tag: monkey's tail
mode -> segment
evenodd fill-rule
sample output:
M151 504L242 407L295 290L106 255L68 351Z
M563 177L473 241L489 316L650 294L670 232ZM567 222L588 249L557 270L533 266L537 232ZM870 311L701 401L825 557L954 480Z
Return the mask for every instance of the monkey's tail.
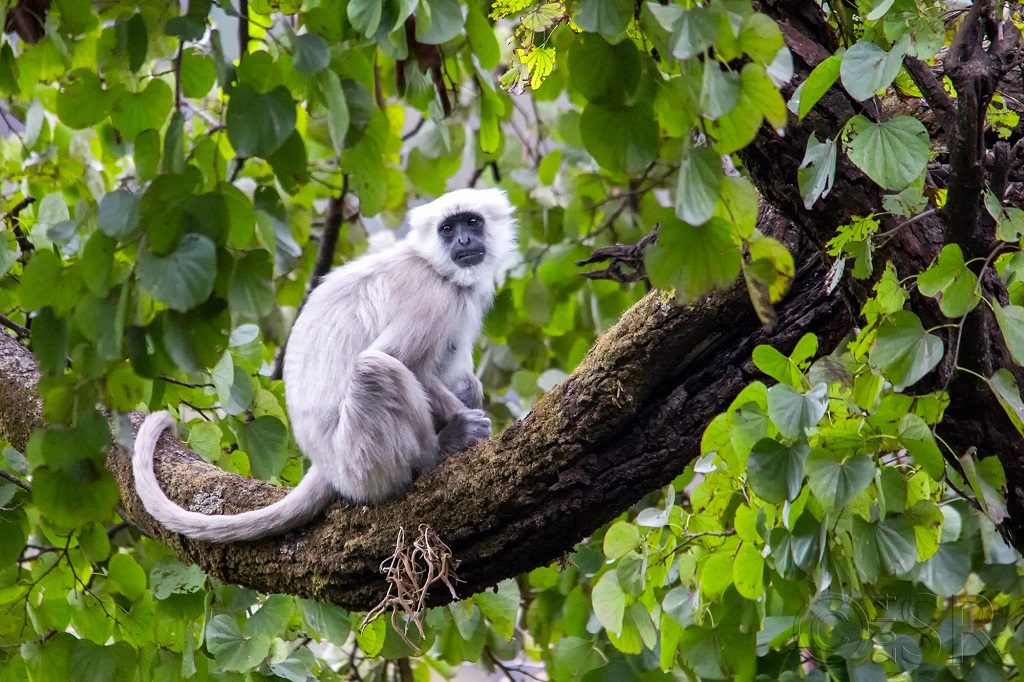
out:
M184 509L168 498L161 488L154 472L154 454L158 438L164 430L174 425L173 417L166 410L150 414L143 423L136 437L133 460L133 467L136 490L147 512L168 529L195 539L216 542L226 542L256 539L283 532L305 523L322 510L335 495L332 487L316 466L311 466L299 484L280 500L264 508L233 515L208 515Z

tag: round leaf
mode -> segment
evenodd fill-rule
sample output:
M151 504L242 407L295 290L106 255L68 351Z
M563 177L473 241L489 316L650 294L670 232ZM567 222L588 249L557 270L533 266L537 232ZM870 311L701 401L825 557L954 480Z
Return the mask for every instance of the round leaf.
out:
M267 93L259 93L249 84L241 84L234 89L229 102L226 119L229 139L236 152L241 156L246 157L256 155L266 158L279 148L295 129L296 117L295 104L288 89L280 85Z
M851 160L873 180L884 188L898 191L903 189L923 173L929 157L929 135L923 124L915 118L908 116L898 116L887 121L876 123L858 114L847 124L851 136L846 149Z
M777 503L795 499L799 493L804 475L804 464L810 452L809 446L801 441L789 447L774 440L765 438L755 444L748 459L747 474L751 487L758 496L765 501Z
M206 300L212 292L216 270L216 256L214 243L205 236L191 233L182 238L176 250L165 257L158 256L148 251L143 252L139 260L140 278L142 287L173 310L184 312Z

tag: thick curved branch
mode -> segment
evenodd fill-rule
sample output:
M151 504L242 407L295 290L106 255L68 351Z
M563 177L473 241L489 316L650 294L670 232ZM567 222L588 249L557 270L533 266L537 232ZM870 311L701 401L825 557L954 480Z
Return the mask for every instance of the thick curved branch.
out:
M768 341L785 349L807 331L817 331L829 348L852 323L843 304L825 294L824 267L815 259L800 272L792 294L780 310L779 335L765 337L740 285L689 307L679 307L661 291L649 294L602 336L577 370L540 400L532 412L491 441L452 458L418 481L408 496L368 509L337 502L318 520L287 535L258 542L217 545L191 541L163 529L146 514L134 492L129 452L113 445L107 463L120 485L124 515L144 532L169 544L182 556L222 579L270 592L282 592L334 602L353 609L371 609L386 589L378 564L391 553L398 529L427 524L449 545L459 563L459 596L467 596L509 577L550 562L648 492L674 479L698 453L702 429L755 375L748 358L755 344ZM168 434L159 443L157 473L169 496L186 506L208 512L232 513L264 506L284 495L284 489L227 473L204 462ZM0 335L0 435L20 449L43 419L35 388L38 378L32 356L14 339ZM435 604L452 599L444 589L430 595ZM130 415L137 428L144 415Z

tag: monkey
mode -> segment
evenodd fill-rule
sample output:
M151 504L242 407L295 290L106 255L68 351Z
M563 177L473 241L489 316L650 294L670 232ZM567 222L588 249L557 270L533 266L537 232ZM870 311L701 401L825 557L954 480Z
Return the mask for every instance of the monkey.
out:
M293 325L285 353L283 375L287 410L295 442L311 464L302 479L284 498L264 508L233 515L208 515L184 509L165 496L152 469L157 439L175 421L166 410L148 415L137 435L132 459L136 490L147 512L170 530L195 539L214 542L252 540L285 532L310 521L337 497L359 504L376 504L405 491L416 477L435 467L443 458L490 438L492 424L483 410L483 390L473 368L473 347L515 246L517 224L507 195L499 189L461 189L408 211L409 234L382 251L364 255L332 271L312 290Z

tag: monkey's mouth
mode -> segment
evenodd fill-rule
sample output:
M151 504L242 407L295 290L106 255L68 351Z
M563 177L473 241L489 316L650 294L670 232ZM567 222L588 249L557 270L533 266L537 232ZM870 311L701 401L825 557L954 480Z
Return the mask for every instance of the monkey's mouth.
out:
M469 267L477 265L484 260L485 254L482 250L471 249L455 253L453 259L458 266L463 267Z

